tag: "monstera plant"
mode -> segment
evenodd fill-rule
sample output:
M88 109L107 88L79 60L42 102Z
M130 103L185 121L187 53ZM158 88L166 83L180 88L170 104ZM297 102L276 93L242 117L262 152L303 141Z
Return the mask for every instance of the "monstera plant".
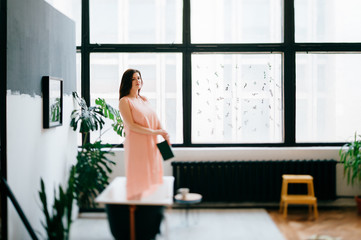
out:
M115 132L121 136L124 136L124 127L122 119L118 110L106 103L104 99L99 98L95 101L97 105L88 107L84 99L80 98L76 92L73 92L73 96L79 107L79 108L72 111L70 124L75 132L78 128L84 139L83 145L79 149L77 157L77 162L75 166L75 195L80 208L93 208L97 206L94 200L97 195L109 184L109 175L112 171L111 166L116 164L107 157L114 154L112 150L115 146L108 144L103 144L101 141L101 134L96 142L86 142L88 134L93 131L102 130L105 123L104 119L107 118L113 121L112 128Z

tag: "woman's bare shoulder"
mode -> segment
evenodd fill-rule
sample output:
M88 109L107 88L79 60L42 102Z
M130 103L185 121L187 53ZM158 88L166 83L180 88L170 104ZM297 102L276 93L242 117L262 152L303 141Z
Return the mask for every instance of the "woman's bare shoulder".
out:
M148 99L144 96L140 96L143 101L148 102Z
M127 103L128 101L127 97L122 97L119 101L119 105L123 105Z

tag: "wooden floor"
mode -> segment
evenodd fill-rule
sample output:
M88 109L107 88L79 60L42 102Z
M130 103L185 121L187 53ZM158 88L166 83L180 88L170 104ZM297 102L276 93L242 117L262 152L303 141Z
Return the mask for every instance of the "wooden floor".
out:
M268 209L267 211L282 233L287 240L304 240L311 239L334 240L361 240L361 215L358 215L355 207L329 208L319 209L319 217L316 221L308 217L308 208L296 207L289 207L287 219L284 219L282 215L278 212L278 209ZM314 238L318 235L329 236L333 238Z

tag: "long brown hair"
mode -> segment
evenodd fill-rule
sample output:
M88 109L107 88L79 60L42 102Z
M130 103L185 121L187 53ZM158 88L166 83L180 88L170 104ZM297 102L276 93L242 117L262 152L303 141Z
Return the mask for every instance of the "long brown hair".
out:
M140 78L143 85L143 82L140 71L135 69L127 69L123 74L122 79L120 84L119 93L119 99L121 99L123 97L128 95L129 94L132 87L132 78L134 74L134 73L138 73L140 76ZM141 89L138 90L138 94L140 97L140 91Z

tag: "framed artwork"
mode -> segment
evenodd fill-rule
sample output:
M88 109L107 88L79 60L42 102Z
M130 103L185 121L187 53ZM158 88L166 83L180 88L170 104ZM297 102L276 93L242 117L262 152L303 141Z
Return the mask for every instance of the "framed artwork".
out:
M42 79L43 101L43 128L50 128L60 126L62 125L63 115L63 80L61 79L48 76L43 76Z

